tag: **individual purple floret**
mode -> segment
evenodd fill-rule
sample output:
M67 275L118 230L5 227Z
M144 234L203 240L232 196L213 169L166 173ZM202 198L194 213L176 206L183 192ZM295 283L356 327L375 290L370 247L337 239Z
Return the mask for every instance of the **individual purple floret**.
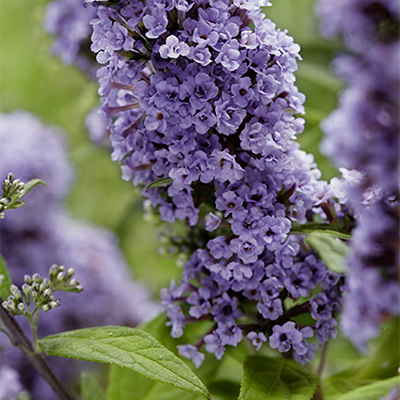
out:
M400 313L398 273L399 253L399 154L400 150L399 123L400 100L396 89L400 84L399 8L396 0L350 0L334 2L319 0L316 11L321 18L321 32L328 37L341 36L349 53L338 56L334 61L335 71L347 82L347 87L340 96L338 107L321 125L325 134L321 149L341 168L343 180L331 180L330 191L339 199L334 212L343 222L350 214L355 220L354 238L351 243L351 251L347 259L348 275L346 283L349 291L345 303L341 322L343 331L361 351L366 351L367 342L379 333L379 326L387 319Z
M188 345L183 345L177 346L180 354L186 358L191 359L197 368L201 365L204 360L205 356L203 353L199 352L197 348L193 345L187 344Z
M253 331L249 333L248 332L247 338L251 340L253 345L257 351L261 348L262 344L268 340L262 332L257 333Z
M286 352L292 348L294 349L302 343L303 337L301 333L297 330L294 322L288 321L283 326L275 325L273 328L273 334L270 336L269 341L271 347L276 349L281 352Z
M300 47L285 32L279 29L259 11L267 2L254 0L229 2L223 1L165 2L161 0L144 2L137 17L130 18L134 2L124 0L98 7L98 17L93 22L92 49L103 66L97 71L102 105L100 111L107 119L113 148L112 160L122 163L123 178L138 186L148 200L146 208L166 222L184 221L188 233L173 244L186 256L182 280L163 290L161 295L174 338L182 335L186 324L200 320L212 320L215 328L198 341L199 345L182 347L181 353L200 365L201 359L197 353L202 345L220 360L227 346L236 346L249 332L257 332L259 342L276 326L290 322L291 316L311 311L310 302L302 302L319 284L329 295L327 310L337 311L341 295L335 288L339 278L328 281L326 268L306 246L300 250L303 238L290 236L292 222L312 222L315 211L323 221L329 221L328 203L330 196L328 184L318 181L321 175L312 157L300 150L295 138L303 129L304 97L294 85ZM311 360L316 349L305 341L315 333L324 339L335 332L319 324L319 318L296 345L299 363ZM123 49L115 35L116 24L120 24L134 41L125 41ZM289 296L296 305L288 311L284 301ZM256 323L247 325L239 321L247 318Z

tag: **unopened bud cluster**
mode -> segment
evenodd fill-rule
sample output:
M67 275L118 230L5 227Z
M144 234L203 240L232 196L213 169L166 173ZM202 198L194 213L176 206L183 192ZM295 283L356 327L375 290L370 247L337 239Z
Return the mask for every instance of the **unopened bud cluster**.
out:
M60 266L53 264L49 271L50 283L52 291L57 291L80 292L84 289L80 285L78 279L71 279L75 273L73 268L66 269L66 266Z
M36 273L31 276L26 274L24 278L25 282L20 289L16 285L11 285L10 289L12 294L2 303L3 307L9 311L13 315L23 315L29 317L40 310L47 311L60 305L59 299L54 299L53 292L58 290L63 291L79 292L83 290L77 279L71 279L75 271L71 268L66 271L64 266L53 265L50 269L50 279L44 278ZM33 307L31 306L33 302Z
M4 211L8 209L14 209L23 206L24 202L20 199L24 196L25 192L25 184L18 179L15 179L13 174L9 173L6 178L3 182L2 186L3 192L2 196L0 200L0 219L4 219Z

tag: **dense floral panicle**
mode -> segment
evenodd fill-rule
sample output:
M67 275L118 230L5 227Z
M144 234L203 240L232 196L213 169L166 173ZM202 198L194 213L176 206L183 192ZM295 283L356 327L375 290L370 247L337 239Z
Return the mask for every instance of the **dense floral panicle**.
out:
M96 10L91 7L84 7L84 0L56 0L48 3L44 22L45 28L50 34L56 36L52 46L52 52L56 55L66 64L74 64L94 77L95 76L96 64L93 56L90 50L90 36L92 29L89 21L96 17Z
M349 293L344 306L342 317L342 327L345 334L350 337L360 350L366 350L366 343L379 332L379 325L389 316L398 315L400 311L400 286L398 280L399 253L398 249L399 237L399 217L396 210L396 205L383 201L379 201L366 209L359 218L359 222L354 232L354 244L348 260L349 269L347 282Z
M294 349L301 364L311 359L316 349L305 340L317 333L322 342L334 334L333 312L338 310L340 294L328 279L326 267L310 251L300 252L301 239L289 237L292 221L303 223L314 218L312 210L318 209L323 219L327 216L318 208L326 200L317 193L320 175L312 157L300 150L295 138L303 129L304 97L293 83L300 48L286 32L279 29L259 11L264 1L210 1L177 2L124 0L98 8L98 17L93 22L92 48L101 64L98 74L102 104L99 112L107 118L113 150L112 159L122 163L123 178L140 187L153 208L165 222L186 221L188 236L174 244L188 255L182 281L162 291L162 297L173 337L181 337L186 322L212 318L215 328L203 338L205 349L221 359L227 345L236 346L247 333L258 349L274 328L289 322L284 300L288 295L296 301L303 296L307 297L318 284L323 286L328 312L317 315L316 325L305 333ZM180 348L180 353L200 365L202 358L196 346L188 345ZM257 321L256 326L242 327L238 321L249 316ZM311 312L311 305L296 304L298 312ZM243 303L249 303L250 315L244 314ZM182 302L189 304L188 316L181 306Z
M46 182L47 188L42 184L26 195L26 201L29 205L9 212L7 218L10 229L20 230L28 225L34 229L44 221L49 207L56 207L65 197L72 183L73 171L68 159L65 142L58 128L46 126L35 116L25 111L16 111L12 114L0 114L0 137L1 147L0 180L4 180L9 172L22 181L27 182L32 179L41 179Z
M60 293L61 307L40 315L39 335L42 336L67 330L102 325L136 325L157 312L159 308L151 300L148 292L143 286L132 281L127 265L120 252L116 239L111 232L80 222L72 220L63 207L62 201L69 187L71 176L71 167L67 160L63 143L58 131L45 126L31 114L19 112L9 115L1 115L1 145L0 154L2 171L13 171L26 181L33 178L43 178L48 184L49 188L42 193L36 188L26 196L26 205L15 212L16 218L12 218L13 209L2 221L0 227L0 247L5 258L14 284L22 286L26 275L37 273L47 277L49 267L55 263L73 268L85 291L79 294L64 292ZM24 386L35 393L40 399L52 399L55 395L46 391L33 375L30 379L24 377ZM17 353L7 349L1 356L5 364L11 364L20 371L25 367L17 349ZM71 377L71 367L61 362L59 367L64 377ZM17 219L19 211L26 217ZM39 385L40 389L36 389L31 385Z
M350 54L341 55L334 60L335 71L347 82L347 87L340 96L338 108L321 124L325 135L321 148L339 166L354 170L342 169L344 181L336 180L331 182L330 188L339 201L341 212L350 211L356 219L351 251L347 261L348 267L347 285L349 289L342 317L343 330L361 350L365 350L369 340L378 334L380 324L387 318L399 314L399 288L398 277L399 249L399 154L400 150L399 123L399 112L400 108L398 92L400 85L399 9L397 0L357 0L333 2L318 0L317 11L321 17L321 31L328 36L342 36Z
M321 33L328 38L333 38L339 36L343 37L346 46L355 51L366 51L372 40L387 41L392 36L398 34L398 22L400 11L397 0L338 0L334 2L327 0L319 0L316 4L316 12L321 21L320 26Z
M381 189L384 197L390 196L399 190L398 180L400 143L399 134L399 101L398 90L400 83L399 71L400 65L400 52L398 31L399 27L399 8L396 0L354 0L336 3L333 11L331 2L320 0L317 7L322 16L321 29L331 31L333 35L344 35L348 40L352 38L363 42L364 46L353 48L349 42L344 41L354 53L350 55L341 55L335 59L334 64L337 73L344 78L348 86L339 99L339 106L322 125L325 135L322 147L323 151L334 160L339 167L355 169L366 175L365 187L377 185ZM347 23L346 17L356 22L351 24ZM351 34L347 30L355 30Z
M395 87L399 87L400 81L398 71L400 67L400 57L399 42L380 46L376 45L369 49L367 53L359 57L349 56L341 56L334 61L338 70L348 83L347 89L340 95L338 108L323 122L322 127L326 135L322 143L322 150L335 161L337 166L358 170L366 175L367 185L380 187L385 196L398 191L398 176L399 166L398 155L400 150L399 129L399 99Z

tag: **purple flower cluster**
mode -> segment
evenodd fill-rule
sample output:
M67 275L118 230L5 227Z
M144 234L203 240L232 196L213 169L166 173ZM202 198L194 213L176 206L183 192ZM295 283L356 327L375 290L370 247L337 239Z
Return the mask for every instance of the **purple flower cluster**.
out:
M76 271L76 275L85 290L80 294L60 292L61 306L49 312L40 314L39 337L67 330L102 325L127 325L134 326L155 314L160 309L151 300L148 292L142 285L133 282L126 264L120 252L115 238L111 232L71 219L64 208L62 202L71 181L71 167L68 162L64 144L59 132L52 128L44 126L36 117L26 112L17 112L7 115L1 114L0 134L1 150L0 176L2 181L10 170L24 182L39 177L47 182L48 188L39 186L26 195L26 203L23 208L8 211L0 226L0 247L9 269L14 284L21 286L24 282L24 276L36 273L46 277L51 264L64 265ZM21 375L24 387L35 393L41 399L54 399L54 393L48 392L36 375L27 372ZM27 371L22 354L17 348L5 349L1 356L2 362L20 371ZM62 360L53 364L64 378L70 379L73 372L69 360ZM5 335L0 335L0 341L7 342Z
M48 3L44 23L45 29L51 34L56 37L52 46L52 50L55 55L59 56L62 62L66 64L74 64L84 71L88 72L90 76L95 76L96 63L90 50L90 37L91 31L90 20L96 17L96 10L90 7L84 8L83 0L56 0Z
M17 400L19 396L23 389L23 388L20 382L20 377L18 372L7 365L2 364L0 366L0 400Z
M317 16L321 19L320 30L323 35L328 38L342 37L347 47L352 50L358 52L365 52L369 47L372 40L387 41L389 37L397 34L400 9L396 0L337 0L334 2L327 0L319 0L316 4L316 10Z
M377 335L381 323L390 316L400 314L398 277L399 249L399 156L400 152L399 113L400 108L398 90L400 85L399 6L396 0L350 0L335 2L320 0L317 4L317 12L321 18L321 32L329 37L341 35L350 54L341 55L333 61L337 72L347 83L347 87L340 96L338 108L321 124L325 135L321 148L338 166L356 170L351 172L360 176L346 187L340 189L357 219L351 255L348 260L348 280L349 292L342 317L343 330L361 350L365 350L367 341Z
M316 347L306 341L316 333L321 344L335 334L333 314L339 309L340 295L336 287L339 277L328 272L325 266L308 251L300 251L300 241L289 235L293 221L303 223L313 218L313 208L326 217L319 207L326 199L318 193L320 172L315 168L312 156L305 154L294 140L303 129L304 120L296 115L304 113L304 97L294 84L299 48L285 32L280 30L259 11L264 1L149 1L123 0L108 6L98 6L98 19L93 20L92 48L102 66L97 72L102 100L101 113L106 116L111 132L114 160L122 163L123 178L140 187L155 211L167 222L182 220L189 226L181 247L191 258L185 265L183 280L163 291L162 296L174 337L181 336L186 323L207 319L215 322L214 329L196 344L180 347L181 353L199 365L205 356L197 351L202 345L218 358L222 357L226 345L236 346L246 333L258 349L266 339L264 332L273 337L272 342L279 351L293 351L298 361L304 363L312 358ZM294 314L310 311L317 322L313 328L299 330L290 319ZM323 290L313 300L300 304L300 299L311 295L317 286ZM288 333L285 346L278 343L284 335L276 336L281 327ZM285 298L294 299L296 306L288 309ZM252 318L255 324L244 323Z
M343 332L349 337L360 350L365 351L367 347L367 342L378 334L381 323L390 317L400 315L400 286L398 280L398 268L400 261L398 245L399 241L399 224L398 203L392 204L384 200L380 200L366 209L359 218L354 233L351 253L347 261L348 266L347 283L349 293L344 304L341 323Z

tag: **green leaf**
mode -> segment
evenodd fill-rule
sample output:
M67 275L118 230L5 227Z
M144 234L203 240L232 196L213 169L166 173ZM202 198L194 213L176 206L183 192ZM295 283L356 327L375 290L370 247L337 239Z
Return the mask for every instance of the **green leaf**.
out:
M152 187L161 187L167 184L171 184L173 181L173 179L169 178L163 178L149 184L146 188L146 192Z
M214 394L215 394L219 396L225 400L237 400L239 392L240 392L240 386L238 383L228 380L221 380L213 382L210 386L210 390L214 396Z
M173 387L148 379L141 375L131 370L113 365L110 369L107 396L107 400L173 400L177 399L182 400L200 400L200 397L195 394L187 392L183 392ZM219 380L209 385L213 400L216 395L225 400L237 400L240 388L240 384L232 381L224 380Z
M155 381L148 379L132 370L126 368L122 368L115 365L112 365L109 372L107 395L108 400L128 400L132 393L135 393L135 399L139 400L143 400L147 394L156 383Z
M4 259L0 253L0 275L4 276L3 277L3 280L1 285L0 286L0 297L4 300L6 300L11 294L10 287L12 283L11 277L10 277L6 263Z
M397 376L392 378L385 380L372 383L361 387L351 391L341 396L334 398L340 400L376 400L384 396L388 395L390 391L400 384L400 377Z
M350 249L348 245L339 239L330 234L326 233L317 232L313 232L305 238L305 242L311 247L316 250L320 257L325 263L327 267L332 271L337 273L342 274L346 272L346 270L344 261Z
M325 380L322 385L322 389L325 397L329 400L335 400L351 391L369 384L379 379L383 380L391 378L397 375L400 362L400 344L398 338L400 334L400 319L396 318L383 326L383 331L381 335L370 344L372 348L369 356L354 363L347 368Z
M166 323L168 319L165 313L161 313L152 320L147 322L139 327L142 330L152 335L155 339L160 341L162 344L176 355L178 355L177 345L191 343L195 343L208 332L213 325L213 322L207 321L202 321L195 324L191 324L187 325L183 336L177 339L172 337L170 333L171 329ZM196 375L208 386L209 383L214 380L217 372L221 366L221 361L216 359L214 355L207 353L204 361L200 367L195 369L194 364L190 361L185 361L191 368L195 370Z
M112 364L131 369L147 377L202 396L210 399L207 388L187 365L162 345L149 334L138 329L115 326L108 326L76 330L45 337L39 343L41 348L46 354Z
M178 390L163 384L156 383L130 370L123 368L112 366L110 370L108 388L108 394L109 400L121 400L128 399L133 390L135 391L135 400L143 400L156 399L153 394L161 392L166 396L173 396ZM156 339L163 342L161 343L175 354L178 354L176 345L197 342L211 327L203 323L189 325L185 331L184 336L178 339L170 337L170 327L165 325L168 319L163 312L152 320L141 325L140 329L150 334ZM206 358L200 368L195 369L195 374L208 386L211 381L215 379L217 371L221 364L212 354L206 354ZM180 399L184 396L191 396L189 399L193 397L190 393L181 392L175 396ZM193 369L195 368L192 362L183 360ZM153 385L161 385L165 390L159 389Z
M246 358L244 365L244 373L240 393L239 400L280 400L284 399L297 400L310 400L316 390L319 379L317 375L293 361L282 358L273 358L261 356L250 356Z
M144 400L178 400L176 399L183 400L200 400L199 396L195 394L186 392L185 393L173 387L162 384L157 382L143 399ZM136 396L135 399L136 400Z
M303 234L320 233L329 234L342 239L351 240L352 236L344 231L340 228L336 226L331 224L313 223L308 223L302 224L292 223L291 233L299 234Z
M43 184L47 189L47 184L43 180L37 179L33 179L24 184L24 188L25 194L26 194L36 186L40 184Z
M182 400L189 400L200 399L195 393L183 392L175 388L146 378L131 370L113 365L110 369L108 391L107 396L108 400L169 400L169 399L173 400L177 399Z
M107 400L105 392L95 379L89 374L85 372L82 372L81 377L81 384L83 399L86 400Z

